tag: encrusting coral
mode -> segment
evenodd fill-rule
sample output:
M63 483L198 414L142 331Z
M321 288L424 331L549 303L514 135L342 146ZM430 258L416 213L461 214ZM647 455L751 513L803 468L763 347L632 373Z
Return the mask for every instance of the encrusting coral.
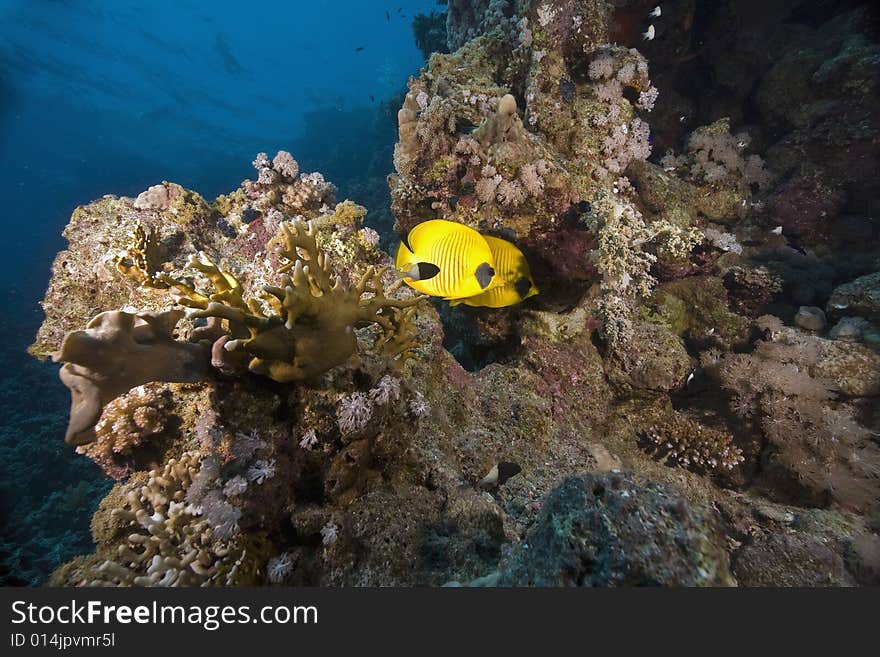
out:
M702 238L700 212L678 206L698 203L699 191L680 180L687 191L665 199L649 212L626 175L651 154L650 127L640 112L651 112L659 93L650 80L648 62L637 50L608 44L607 8L595 2L578 2L566 7L536 2L526 4L516 35L516 22L474 20L489 31L450 55L433 55L421 77L412 79L399 117L399 139L395 153L396 175L389 178L398 230L405 232L434 213L514 241L561 292L581 283L580 294L599 277L601 281L600 317L605 338L612 350L624 350L632 334L631 326L636 306L656 282L651 270L656 262L685 260ZM461 20L460 9L450 10L450 19ZM471 8L477 18L482 10Z

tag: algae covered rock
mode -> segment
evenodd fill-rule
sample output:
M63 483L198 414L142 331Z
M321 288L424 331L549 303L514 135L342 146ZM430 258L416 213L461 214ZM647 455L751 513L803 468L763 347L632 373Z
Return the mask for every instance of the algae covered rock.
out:
M619 354L613 353L605 360L606 376L621 394L653 394L672 391L681 387L693 369L693 363L680 338L669 329L659 325L647 323L638 323L633 328L633 336L627 348Z
M880 321L880 272L875 272L839 286L834 290L828 302L828 312L834 315L858 315L876 321Z
M522 543L516 547L501 569L500 584L511 586L725 586L735 583L730 573L723 539L709 510L692 505L665 486L644 482L632 474L608 473L568 477L544 502L540 516Z
M843 513L830 510L803 510L796 507L787 512L761 503L759 514L772 522L764 528L753 527L732 559L732 568L740 586L853 586L857 584L872 584L877 562L876 550L877 538L875 534L860 532Z
M656 289L642 310L642 316L650 322L662 325L670 329L676 334L694 341L709 342L727 347L745 343L751 328L748 319L729 310L727 303L727 293L720 278L708 276L693 276L664 284Z

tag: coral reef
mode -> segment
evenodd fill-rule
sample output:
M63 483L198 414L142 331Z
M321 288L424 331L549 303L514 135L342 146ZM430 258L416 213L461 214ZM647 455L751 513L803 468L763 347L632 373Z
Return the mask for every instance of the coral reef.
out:
M772 46L773 62L747 48L734 4L724 0L698 21L670 21L668 32L634 50L635 9L595 0L448 1L446 53L436 52L410 84L397 115L398 138L389 185L397 233L439 216L518 244L542 293L508 309L433 306L400 285L361 206L335 200L335 188L318 173L303 173L289 152L256 156L257 179L211 202L170 182L157 185L135 199L106 197L76 210L65 232L71 245L55 261L33 355L59 353L74 399L68 438L119 481L93 516L95 551L56 570L55 584L158 585L845 585L875 582L880 483L880 352L877 347L877 231L870 214L874 181L859 176L867 191L845 183L844 167L876 157L876 145L857 134L877 135L870 122L833 128L826 102L807 107L806 94L848 98L839 111L849 117L875 86L866 64L877 46L858 26L859 11L842 10L827 24L828 44L811 26ZM734 65L677 58L726 24L730 30ZM669 72L676 63L692 81L712 69L730 85L726 92L682 90ZM835 134L857 153L824 161L822 151ZM736 104L752 105L777 132L750 125ZM790 61L800 47L813 63L809 79Z
M162 469L149 472L145 481L134 480L113 491L109 499L118 498L120 505L100 510L93 525L96 540L122 533L125 537L115 553L101 554L66 565L55 577L58 582L92 586L120 585L169 586L203 585L209 582L231 584L248 582L241 566L246 548L227 541L216 518L224 512L211 509L207 500L200 509L188 502L194 479L200 472L200 455L196 452L186 452L178 459L171 459ZM223 523L235 523L235 519L223 518Z
M437 213L506 239L513 238L544 275L554 279L554 290L569 297L583 294L594 281L601 280L599 311L605 337L613 350L626 348L636 304L656 282L651 270L656 262L686 258L701 239L699 212L692 207L706 202L701 188L678 179L674 200L662 198L646 213L635 189L625 174L651 155L650 128L639 112L648 113L659 96L649 77L647 61L635 50L607 44L608 9L602 3L579 2L566 6L535 2L515 21L512 3L487 3L486 7L452 3L447 19L451 45L458 43L457 33L479 35L451 54L432 57L420 78L413 78L399 116L399 139L395 154L396 175L390 178L394 213L400 233ZM727 207L734 207L752 194L746 183L722 189ZM563 263L557 250L562 242L582 247ZM567 276L580 257L580 285Z

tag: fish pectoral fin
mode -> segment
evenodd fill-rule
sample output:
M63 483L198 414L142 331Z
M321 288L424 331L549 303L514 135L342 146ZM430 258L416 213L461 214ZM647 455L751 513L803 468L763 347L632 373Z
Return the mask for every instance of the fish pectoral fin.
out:
M492 282L495 275L495 270L489 263L485 262L479 265L475 271L475 275L482 290L486 290Z
M432 263L424 262L415 262L408 270L402 273L403 275L417 281L429 280L437 275L440 271L439 267Z
M459 305L464 302L463 301L463 300L459 298L460 299L449 299L449 305L451 306L455 306Z

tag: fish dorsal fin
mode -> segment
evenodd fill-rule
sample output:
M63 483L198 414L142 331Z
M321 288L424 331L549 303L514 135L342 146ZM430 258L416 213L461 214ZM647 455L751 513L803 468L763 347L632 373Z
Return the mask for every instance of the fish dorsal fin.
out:
M405 238L404 242L412 253L417 253L424 239L430 239L439 232L460 231L471 231L475 230L461 223L442 219L433 219L418 224L411 229Z
M402 240L398 247L396 256L395 257L395 268L402 273L412 265L415 255L409 247L406 242Z
M412 231L409 231L401 240L402 243L411 254L415 254L409 240L411 235Z
M403 242L410 251L415 254L419 241L419 237L421 234L431 230L438 220L430 220L416 225L409 231L403 240Z

